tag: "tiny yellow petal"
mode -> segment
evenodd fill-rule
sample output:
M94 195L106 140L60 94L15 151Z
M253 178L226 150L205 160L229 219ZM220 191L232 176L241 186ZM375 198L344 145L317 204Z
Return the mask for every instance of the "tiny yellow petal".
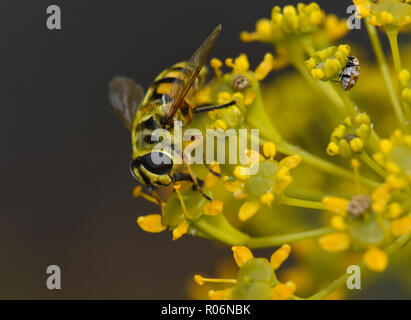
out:
M401 205L399 203L395 202L394 202L389 205L389 218L391 218L393 219L398 217L403 213L403 209Z
M204 210L204 213L205 215L214 216L222 212L223 210L223 202L218 200L211 200L206 206Z
M281 283L277 284L272 290L272 299L275 300L285 300L290 299L294 292L295 292L296 288L295 284L290 281L286 283L287 284Z
M282 264L289 256L291 250L291 246L287 244L284 244L284 245L273 253L271 257L270 262L272 266L275 270L279 268Z
M194 280L197 284L201 286L204 285L205 281L204 277L203 277L200 275L194 275Z
M249 175L247 173L247 168L240 166L236 166L233 173L236 178L243 181L249 178Z
M254 73L257 80L260 81L264 79L273 68L274 64L274 58L272 54L271 53L267 53L264 57L263 61L262 61L256 69Z
M312 77L316 80L320 80L324 78L325 76L324 72L320 69L318 68L314 68L316 69L312 69L311 72Z
M162 218L160 214L153 214L145 216L141 216L137 218L137 222L141 229L142 229L147 232L156 233L158 233L163 231L167 228L162 223Z
M268 158L273 158L276 154L276 145L272 142L267 142L263 144L263 152L265 157Z
M274 195L271 193L267 193L263 195L260 198L260 202L270 207L271 207L271 204L274 199Z
M300 155L291 155L293 156L288 156L281 160L279 164L280 166L281 167L285 167L290 170L296 167L301 163L302 159Z
M261 207L260 203L256 201L248 201L244 203L243 203L239 210L238 217L240 221L245 221L249 219L257 213Z
M138 197L140 196L142 191L142 187L140 186L136 186L133 190L133 195L134 197Z
M219 290L213 291L215 290L210 290L208 293L210 300L230 300L232 295L232 289L230 288L228 288L223 290Z
M409 215L402 218L392 221L391 224L392 233L396 236L403 235L403 234L411 232L411 215Z
M246 262L254 258L254 257L250 249L244 246L233 246L232 249L234 258L237 265L237 266L241 268Z
M344 216L346 215L346 210L349 203L349 200L343 198L327 196L322 199L323 204L327 207L328 210L332 211Z
M173 237L172 239L173 241L179 239L182 235L186 234L189 226L188 222L184 220L173 230Z
M323 250L330 252L336 252L346 250L350 245L350 238L347 233L340 232L342 233L334 233L327 235L324 236L319 239L319 244Z
M336 215L332 217L331 222L331 226L335 229L339 231L343 231L347 229L347 226L345 222L343 217L339 215Z
M384 250L374 247L368 249L365 253L363 257L364 262L369 269L373 271L380 272L384 271L386 268L388 264L388 257Z
M387 139L382 139L380 142L379 147L380 145L380 149L383 153L388 154L392 151L392 143Z

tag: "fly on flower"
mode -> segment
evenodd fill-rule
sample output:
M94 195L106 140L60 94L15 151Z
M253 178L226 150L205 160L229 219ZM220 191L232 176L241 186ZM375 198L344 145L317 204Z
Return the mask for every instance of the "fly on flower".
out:
M156 129L165 130L172 134L174 127L174 121L181 121L183 127L187 127L195 113L203 112L226 107L234 104L234 101L221 105L196 106L191 100L204 83L207 70L204 65L222 29L220 24L195 52L189 61L177 63L159 74L144 96L141 86L132 80L124 77L114 77L109 86L109 99L115 111L126 126L131 132L132 145L133 151L130 169L134 178L145 185L150 191L154 191L160 186L167 186L177 181L188 181L209 200L211 200L201 189L202 181L195 177L187 162L184 153L176 150L173 141L167 144L166 148L161 150L153 150L156 144L153 133ZM176 154L180 158L178 162L175 158Z

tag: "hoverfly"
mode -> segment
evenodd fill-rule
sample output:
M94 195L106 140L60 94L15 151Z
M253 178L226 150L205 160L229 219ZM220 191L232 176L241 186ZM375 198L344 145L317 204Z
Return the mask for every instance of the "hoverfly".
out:
M185 168L180 164L175 163L172 150L153 151L154 144L151 140L153 131L157 129L165 129L172 132L174 119L183 122L183 127L189 124L194 113L212 110L233 105L235 102L217 106L208 105L202 106L194 106L190 99L204 83L207 70L203 67L217 39L222 28L219 24L196 51L188 62L180 62L165 70L158 75L145 95L141 86L137 84L132 80L124 77L114 77L109 86L109 99L115 111L127 128L131 131L132 149L132 160L130 164L130 170L133 177L147 187L149 191L153 192L160 186L168 186L176 181L188 181L209 200L211 199L201 190L202 181L196 178L184 160L178 163L186 164ZM153 161L153 156L165 160L160 163Z

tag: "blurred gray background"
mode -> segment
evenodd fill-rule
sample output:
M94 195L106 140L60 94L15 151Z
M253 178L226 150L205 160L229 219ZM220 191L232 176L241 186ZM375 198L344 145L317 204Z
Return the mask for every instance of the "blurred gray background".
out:
M171 233L151 234L141 231L136 225L136 216L158 212L158 208L131 195L134 184L128 170L131 149L129 134L112 112L107 99L107 85L111 77L120 74L134 78L146 88L160 71L178 61L187 59L215 26L222 22L223 31L212 55L224 58L246 51L254 61L260 61L268 48L261 44L242 44L238 37L241 30L253 30L255 21L262 17L269 17L273 5L293 4L297 1L218 1L214 0L198 1L123 1L105 0L38 1L4 0L0 2L1 135L0 268L0 299L28 298L111 299L144 299L187 298L187 281L194 272L214 272L214 263L228 252L228 248L219 249L208 241L186 237L171 243ZM50 291L45 287L47 265L56 264L62 268L62 291ZM60 5L62 13L62 30L49 31L46 27L46 7L52 4ZM322 8L344 18L348 1L319 1ZM363 30L349 34L350 41L364 42L367 33Z

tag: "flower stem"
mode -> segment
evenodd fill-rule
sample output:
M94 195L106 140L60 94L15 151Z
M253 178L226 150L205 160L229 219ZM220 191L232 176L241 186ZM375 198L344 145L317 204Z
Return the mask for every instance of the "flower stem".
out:
M321 229L316 229L308 231L279 235L268 236L251 238L245 243L251 248L264 248L282 245L282 244L286 243L290 243L305 239L314 238L318 237L334 232L334 230L330 228L319 228Z
M400 55L398 45L398 28L386 28L386 32L390 43L395 69L395 70L397 74L401 71L402 67Z
M232 226L227 220L223 214L220 214L216 216L202 216L200 219L191 221L191 224L202 232L214 239L220 241L229 245L241 245L245 244L249 240L249 236Z
M386 86L387 87L390 98L395 114L400 125L402 129L407 130L405 123L405 119L404 115L400 101L390 77L388 65L384 55L384 53L375 27L369 24L366 18L366 25L367 29L374 51L378 63Z
M288 197L283 195L280 199L279 202L281 204L299 207L313 209L326 210L326 206L321 202L317 201L312 201L294 198Z
M316 168L328 173L350 179L354 179L354 175L349 171L338 166L314 155L313 155L306 151L288 143L284 142L276 146L279 151L288 155L299 154L305 162L311 165ZM363 184L371 188L375 188L379 186L379 183L368 179L363 177L359 178Z
M366 152L363 152L360 157L365 163L379 175L383 178L387 177L386 176L386 172L379 166L378 165L374 160L370 158Z

